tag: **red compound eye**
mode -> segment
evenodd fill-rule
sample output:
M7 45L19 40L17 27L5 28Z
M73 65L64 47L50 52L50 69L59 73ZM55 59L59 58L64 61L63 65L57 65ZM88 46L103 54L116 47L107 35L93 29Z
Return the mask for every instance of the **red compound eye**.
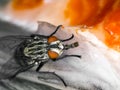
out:
M58 38L54 36L52 36L48 38L48 43L50 43L58 40Z
M48 52L48 56L52 59L55 59L59 57L59 54L53 51L49 50Z

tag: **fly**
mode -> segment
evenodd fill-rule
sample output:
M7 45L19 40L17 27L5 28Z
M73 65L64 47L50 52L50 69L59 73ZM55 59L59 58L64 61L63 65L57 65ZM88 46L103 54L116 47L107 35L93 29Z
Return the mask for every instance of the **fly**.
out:
M79 55L67 55L61 56L65 50L67 50L71 48L74 48L79 46L78 42L75 42L71 44L68 44L64 45L63 42L68 41L74 38L74 37L73 33L72 36L70 38L63 40L59 39L55 36L54 36L59 29L62 25L58 25L60 26L57 26L56 30L48 36L41 35L37 34L33 34L29 36L15 35L17 36L9 36L1 37L0 40L0 49L9 54L13 56L7 62L1 66L0 73L0 79L11 79L15 77L20 73L28 70L29 69L30 69L36 65L39 66L36 68L36 72L40 72L39 71L43 65L47 63L49 60L56 61L57 61L64 58L70 57L74 57L81 58L81 56ZM55 75L62 81L65 86L67 86L63 79L57 75L58 74L52 73Z

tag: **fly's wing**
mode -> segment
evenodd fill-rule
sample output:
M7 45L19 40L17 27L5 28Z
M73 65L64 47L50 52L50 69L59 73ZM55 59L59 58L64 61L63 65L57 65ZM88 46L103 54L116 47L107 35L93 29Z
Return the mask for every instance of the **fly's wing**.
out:
M24 40L27 38L28 38L30 37L19 35L15 35L17 36L8 36L0 37L0 51L5 52L7 54L12 54L17 46Z
M22 36L18 35L20 36L8 36L0 37L0 66L7 62L7 60L8 60L14 56L14 52L19 45L23 40L26 40L24 39L28 37L26 36Z
M0 40L0 79L3 79L11 77L14 75L16 75L14 74L22 69L22 67L21 66L17 64L14 58L14 52L16 48L17 47L18 47L20 43L24 40L31 37L26 36L23 36L19 35L20 36L9 36L1 37Z
M0 71L0 79L8 79L15 75L15 73L19 71L21 69L20 65L19 65L15 62L14 58L11 58L11 59L7 61L7 62L2 65L1 64Z
M16 62L14 58L9 59L6 63L5 62L2 66L1 64L0 71L0 80L3 79L12 79L13 78L20 73L25 71L33 67L34 65L34 64L23 66L21 66L17 63Z

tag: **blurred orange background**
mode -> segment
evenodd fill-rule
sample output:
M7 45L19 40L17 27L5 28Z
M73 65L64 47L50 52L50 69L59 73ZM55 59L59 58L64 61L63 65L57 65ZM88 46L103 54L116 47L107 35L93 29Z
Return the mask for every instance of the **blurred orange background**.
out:
M120 51L120 0L13 0L1 11L12 18L12 20L21 20L21 22L23 21L35 23L38 21L46 21L56 25L61 24L65 25L66 26L73 26L84 25L91 26L94 28L90 29L90 32L94 33L98 38L111 48L116 49L114 50Z

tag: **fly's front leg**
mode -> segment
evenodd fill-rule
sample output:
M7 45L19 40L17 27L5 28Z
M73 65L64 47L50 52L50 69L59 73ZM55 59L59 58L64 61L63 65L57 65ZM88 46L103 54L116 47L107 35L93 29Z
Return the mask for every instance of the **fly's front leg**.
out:
M59 29L61 26L62 28L62 25L58 25L60 26L57 26L56 30L47 37L49 37L53 36Z
M81 58L81 56L79 55L65 55L56 59L53 60L56 61L57 61L64 58L70 57L74 57Z

